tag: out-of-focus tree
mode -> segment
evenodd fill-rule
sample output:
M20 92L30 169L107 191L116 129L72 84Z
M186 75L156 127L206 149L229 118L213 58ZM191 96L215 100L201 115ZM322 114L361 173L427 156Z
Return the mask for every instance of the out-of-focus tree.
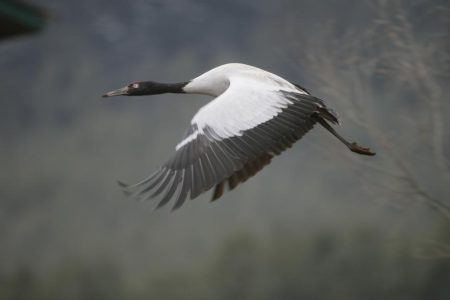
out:
M450 85L448 85L450 60L449 52L450 6L431 5L425 1L380 1L365 5L371 5L371 22L362 22L364 26L353 25L343 28L342 24L331 21L317 26L321 34L301 40L301 24L297 24L298 18L290 18L294 52L290 54L311 78L310 85L318 88L324 98L337 100L332 104L343 115L343 119L362 128L378 153L376 160L368 162L350 155L345 156L347 162L358 162L371 170L365 176L367 194L403 209L418 203L423 203L437 212L450 227L450 138L448 125ZM439 250L437 256L450 256L449 245L433 242L433 251Z
M240 233L225 240L223 245L209 269L210 275L206 279L213 295L212 299L227 299L231 296L239 296L239 299L399 299L445 299L450 291L447 282L450 274L449 261L428 261L415 259L410 254L413 234L401 243L387 243L384 235L370 228L353 228L345 238L338 238L334 230L314 230L302 233L278 228L267 239Z
M339 236L337 228L314 229L299 231L278 227L263 236L248 232L237 231L225 238L205 261L198 265L186 268L148 270L144 275L147 279L143 282L123 276L123 270L112 260L106 259L66 262L53 269L37 272L27 268L18 269L8 272L0 270L0 299L169 299L260 299L264 300L285 299L447 299L450 292L448 281L450 274L450 260L420 260L410 256L414 234L407 235L402 242L386 242L385 234L371 228L362 226L348 231L345 237ZM441 236L437 227L436 235Z

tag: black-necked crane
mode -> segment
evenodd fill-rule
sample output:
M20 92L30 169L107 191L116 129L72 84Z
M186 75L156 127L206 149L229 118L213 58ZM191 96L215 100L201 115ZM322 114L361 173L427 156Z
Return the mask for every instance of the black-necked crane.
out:
M351 151L365 155L376 155L368 149L349 142L336 132L329 123L338 124L338 119L334 112L326 106L323 101L309 94L305 89L274 74L252 66L236 63L230 63L215 68L187 82L175 83L161 83L146 81L132 83L120 89L106 93L102 97L150 95L169 93L183 93L208 95L215 98L204 106L195 114L183 139L175 146L175 152L171 158L149 177L135 184L127 185L119 182L127 194L146 199L162 196L157 208L166 204L177 193L173 209L179 208L187 198L193 199L214 187L212 200L218 199L223 194L226 183L231 191L239 184L244 182L270 163L271 159L291 146L318 123L336 137Z

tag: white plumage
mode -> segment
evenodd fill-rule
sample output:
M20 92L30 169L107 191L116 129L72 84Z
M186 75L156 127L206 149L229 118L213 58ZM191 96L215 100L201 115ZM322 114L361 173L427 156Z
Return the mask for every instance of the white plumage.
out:
M180 207L188 196L192 199L215 186L213 200L219 198L223 193L226 182L231 190L255 174L271 161L272 157L279 154L299 139L318 122L345 144L351 151L366 155L374 155L370 150L348 142L334 131L327 121L337 125L338 121L333 111L327 108L323 101L310 95L306 90L274 74L252 66L233 63L220 66L209 71L190 81L173 84L166 84L147 81L135 83L108 93L104 97L122 95L148 95L166 93L186 93L210 95L216 98L201 108L193 117L189 128L183 140L176 145L173 157L149 177L134 185L121 184L129 194L146 199L163 195L157 207L163 206L176 194L174 209Z

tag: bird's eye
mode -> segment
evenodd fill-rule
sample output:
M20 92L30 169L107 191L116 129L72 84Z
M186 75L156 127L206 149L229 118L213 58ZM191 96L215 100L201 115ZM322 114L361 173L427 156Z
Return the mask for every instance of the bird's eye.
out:
M138 88L139 86L139 84L137 83L133 83L132 86L134 88Z

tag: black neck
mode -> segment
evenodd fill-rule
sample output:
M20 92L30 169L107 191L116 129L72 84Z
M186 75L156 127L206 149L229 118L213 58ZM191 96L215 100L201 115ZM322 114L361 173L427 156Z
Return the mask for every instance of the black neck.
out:
M189 82L173 83L161 83L150 81L142 81L144 82L139 82L139 88L135 89L130 95L153 95L167 93L186 93L183 89L183 87Z

